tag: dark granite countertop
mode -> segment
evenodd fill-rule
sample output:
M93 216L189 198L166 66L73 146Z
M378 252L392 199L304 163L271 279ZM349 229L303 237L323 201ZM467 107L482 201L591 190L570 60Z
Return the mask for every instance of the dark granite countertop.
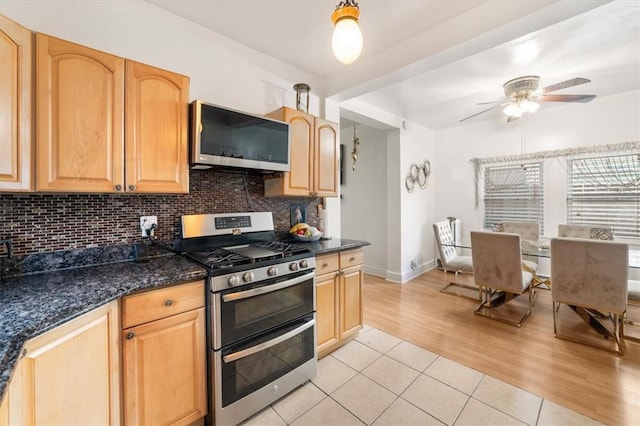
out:
M333 238L328 240L321 240L314 242L296 242L296 244L305 245L309 247L315 255L320 255L335 252L359 248L369 245L371 244L365 241L337 238Z
M23 346L27 340L118 298L137 291L206 278L206 271L194 263L180 256L170 255L153 258L146 262L129 261L42 273L7 278L5 282L0 283L0 402L13 372Z
M98 251L79 250L60 253L48 253L23 260L17 265L12 265L19 274L0 282L0 402L8 384L25 342L30 339L109 302L134 292L206 278L205 270L182 256L159 254L146 262L133 262L130 247L112 247ZM363 241L334 238L329 240L296 244L306 245L317 255L359 248L371 244ZM54 272L33 272L48 269Z

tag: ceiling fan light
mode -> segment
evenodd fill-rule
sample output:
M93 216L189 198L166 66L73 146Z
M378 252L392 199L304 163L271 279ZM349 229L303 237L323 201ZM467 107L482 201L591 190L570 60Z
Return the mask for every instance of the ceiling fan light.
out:
M348 65L355 61L359 56L362 50L363 40L362 34L358 24L359 10L356 2L347 2L344 6L342 1L332 15L332 20L335 26L332 37L332 49L334 54L339 61Z
M540 104L537 102L531 100L525 99L520 104L520 109L524 112L528 113L532 113L536 111L540 108Z
M503 112L507 115L511 117L521 117L523 112L519 105L516 103L511 103L504 108Z

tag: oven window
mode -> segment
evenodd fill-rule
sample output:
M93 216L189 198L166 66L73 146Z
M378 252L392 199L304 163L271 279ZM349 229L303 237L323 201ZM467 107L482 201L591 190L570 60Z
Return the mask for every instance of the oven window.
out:
M277 286L292 280L288 278L283 281L270 281L260 287L253 287L247 290L234 290L223 292L221 296L220 309L221 319L222 347L276 327L306 315L314 311L314 282L313 275L308 273L301 276L311 276L300 283L253 296L240 298L224 302L224 295L239 295L248 294L256 288L261 288L265 289L271 286Z
M274 381L315 357L315 350L314 327L312 326L288 339L282 342L253 354L241 358L231 362L222 361L222 406L224 407L250 394L254 391ZM223 357L227 356L269 341L279 336L296 329L313 318L313 316L309 316L269 335L242 345L238 345L221 351Z

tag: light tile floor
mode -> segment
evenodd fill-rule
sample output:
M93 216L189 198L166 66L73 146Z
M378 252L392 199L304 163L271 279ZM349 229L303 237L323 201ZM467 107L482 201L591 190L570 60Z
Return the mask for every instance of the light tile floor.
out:
M245 421L243 425L275 426L290 425L316 425L339 426L368 424L377 426L429 425L600 425L596 421L523 390L411 344L374 328L365 326L358 338L320 360L316 377L280 400Z

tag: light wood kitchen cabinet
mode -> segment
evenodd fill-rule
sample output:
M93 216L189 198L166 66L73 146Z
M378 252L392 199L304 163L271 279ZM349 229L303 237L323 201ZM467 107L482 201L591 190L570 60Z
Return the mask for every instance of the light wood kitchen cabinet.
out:
M32 191L34 187L33 176L33 144L32 131L33 113L32 90L33 36L32 32L0 14L0 153L0 191Z
M125 174L127 191L150 193L188 193L188 141L187 137L188 115L189 78L181 75L136 62L127 60L125 78L126 91L125 118L126 140L125 147L126 169Z
M112 192L175 193L188 192L187 114L188 102L188 78L83 46L38 33L36 39L37 169L37 191L66 192Z
M363 249L356 249L343 252L316 256L316 299L317 347L318 357L324 356L346 343L356 336L363 325Z
M205 314L204 305L204 285L202 280L125 297L123 301L123 345L124 423L128 425L187 425L207 415Z
M290 171L265 178L265 196L294 196L333 197L337 196L338 176L338 125L303 112L287 107L283 107L266 115L266 116L282 121L288 122L290 126L290 140L291 146Z
M27 342L24 347L26 352L15 369L0 411L1 424L30 425L94 424L120 425L120 370L118 302L115 301L94 310L37 337Z

